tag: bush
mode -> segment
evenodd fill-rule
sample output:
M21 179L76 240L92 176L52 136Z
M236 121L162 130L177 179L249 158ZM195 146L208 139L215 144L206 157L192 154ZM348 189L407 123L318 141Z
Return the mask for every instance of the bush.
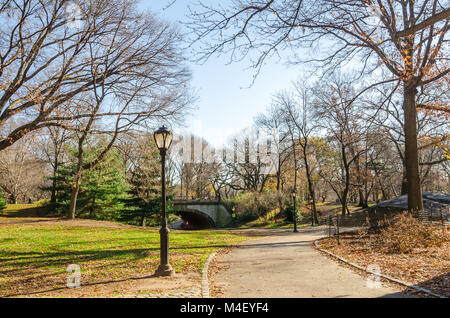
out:
M237 219L239 223L247 223L255 220L259 217L258 216L254 211L246 211L242 213L238 215L237 214Z
M264 216L260 218L260 220L269 223L274 223L277 219L279 215L279 210L280 209L276 208L270 211Z
M297 211L297 223L302 224L311 222L312 213L306 213L301 209L302 207L302 202L297 199L296 207ZM286 206L283 210L283 215L288 222L293 222L294 220L294 210L293 206L292 201L286 201Z
M36 205L39 207L44 207L50 204L50 200L48 199L43 199L39 200L32 203Z
M271 211L270 211L264 216L260 217L255 221L250 224L250 226L256 227L269 225L271 224L275 224L281 220L281 219L285 219L283 215L279 213L279 208L276 208Z
M376 240L377 240L376 244L383 252L398 253L408 253L412 252L414 248L440 246L448 239L443 231L442 227L423 224L417 219L410 216L405 212L393 218L393 224L387 228L381 231Z
M283 214L286 220L286 221L291 222L295 221L294 220L294 213L293 204L290 202L288 202L286 208L283 210Z
M276 193L270 192L265 192L261 193L255 192L247 192L237 195L232 201L232 206L236 215L238 222L244 223L258 219L266 218L266 216L270 213L272 218L280 213L279 209L280 199L282 203L282 210L286 205L285 198L281 197Z
M6 207L6 201L2 193L0 191L0 214Z

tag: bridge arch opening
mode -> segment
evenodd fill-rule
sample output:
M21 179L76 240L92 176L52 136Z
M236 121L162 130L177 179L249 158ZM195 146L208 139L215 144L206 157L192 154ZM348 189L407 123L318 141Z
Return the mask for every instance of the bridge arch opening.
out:
M228 225L232 220L231 215L224 205L217 201L193 200L184 201L182 200L176 200L174 203L174 209L177 215L181 216L182 220L187 221L191 228L203 229L206 228L219 228ZM182 221L178 221L177 226L181 223L185 223Z
M209 217L204 214L194 211L179 211L178 214L182 219L184 222L188 222L189 226L188 228L191 229L206 229L215 227L214 221Z

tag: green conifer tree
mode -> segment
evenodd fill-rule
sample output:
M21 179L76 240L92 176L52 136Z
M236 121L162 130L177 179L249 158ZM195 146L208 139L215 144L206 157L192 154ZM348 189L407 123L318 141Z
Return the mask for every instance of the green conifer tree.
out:
M161 199L161 166L159 152L154 144L153 140L145 139L141 156L131 174L129 181L130 184L129 197L124 200L125 207L121 212L120 220L127 223L144 226L147 225L152 226L156 226L160 224L161 208L162 210ZM168 214L172 211L172 196L168 196L166 209Z
M127 198L129 186L126 181L123 164L123 160L117 151L111 150L95 168L83 171L79 195L77 201L77 216L88 218L107 220L115 220L119 219L121 211L124 207L123 200ZM56 176L56 203L52 206L53 211L62 214L66 214L70 204L70 197L75 165L73 163L61 165ZM85 151L86 161L95 156L95 147ZM51 190L49 186L46 190ZM76 153L72 154L75 158Z
M1 214L6 207L7 206L6 201L1 191L0 194L0 212Z

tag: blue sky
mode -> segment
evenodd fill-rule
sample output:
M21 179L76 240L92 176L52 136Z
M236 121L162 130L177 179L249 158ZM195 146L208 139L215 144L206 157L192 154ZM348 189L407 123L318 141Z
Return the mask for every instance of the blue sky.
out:
M267 62L253 85L248 88L252 81L253 70L248 69L250 64L248 60L233 64L227 66L227 56L219 58L213 57L206 63L202 65L191 63L190 67L193 73L192 85L197 91L198 101L195 105L197 109L192 116L186 120L187 129L203 137L214 146L220 147L230 135L251 125L255 116L264 110L270 104L272 97L277 91L290 88L292 82L298 78L302 71L301 66L286 65L284 61L273 60ZM143 0L141 5L164 19L174 23L185 19L188 5L195 5L198 0L178 0L166 10L162 10L171 0L155 0L147 1ZM208 0L210 4L214 0Z

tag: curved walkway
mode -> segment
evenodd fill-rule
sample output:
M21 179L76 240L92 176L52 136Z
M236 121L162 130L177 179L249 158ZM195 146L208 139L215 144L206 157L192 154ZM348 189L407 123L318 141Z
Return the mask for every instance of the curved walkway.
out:
M251 241L222 255L216 259L215 266L220 269L214 276L214 285L223 291L219 297L267 297L271 298L286 297L383 297L408 297L395 287L382 284L380 288L368 288L366 278L330 259L313 248L313 241L323 236L325 228L320 227L314 228L299 228L299 233L294 233L290 230L285 232L267 232L268 236Z

